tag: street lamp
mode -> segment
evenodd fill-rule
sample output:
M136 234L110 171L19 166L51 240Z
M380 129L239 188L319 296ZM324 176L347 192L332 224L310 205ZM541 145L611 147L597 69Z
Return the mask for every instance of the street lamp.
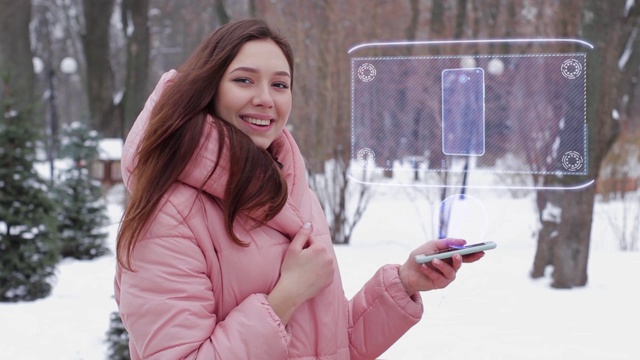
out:
M49 108L48 131L46 139L46 145L47 159L49 163L50 177L50 181L54 182L54 163L55 155L54 151L55 147L54 142L54 138L57 131L57 121L55 103L54 72L53 67L49 66L46 76L47 75L48 86L44 96L49 102L50 110ZM34 57L32 60L34 73L38 75L42 74L45 70L45 65L42 59L38 57Z
M44 62L37 56L32 59L35 74L41 74L46 70L47 90L44 97L48 100L49 108L48 129L48 134L46 143L47 153L47 159L49 163L50 176L52 183L54 180L54 162L57 157L58 139L58 114L56 102L56 88L55 84L56 76L56 72L53 65L45 66ZM71 57L64 57L59 65L60 71L65 74L71 75L76 73L78 66L77 61Z
M72 57L65 57L65 58L61 60L60 66L60 70L64 73L68 75L71 75L76 73L78 66L77 61Z

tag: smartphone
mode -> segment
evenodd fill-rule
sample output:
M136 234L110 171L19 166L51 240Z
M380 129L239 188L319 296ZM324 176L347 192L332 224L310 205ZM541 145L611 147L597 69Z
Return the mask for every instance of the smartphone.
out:
M455 254L466 255L478 252L489 250L496 248L497 244L492 241L488 241L490 242L485 242L472 244L459 247L452 247L438 251L438 252L426 255L419 255L415 256L415 258L417 263L426 263L431 261L434 259L444 259L451 258Z
M472 156L482 156L485 152L485 93L484 72L483 68L457 68L443 70L441 74L442 90L442 150L445 155Z

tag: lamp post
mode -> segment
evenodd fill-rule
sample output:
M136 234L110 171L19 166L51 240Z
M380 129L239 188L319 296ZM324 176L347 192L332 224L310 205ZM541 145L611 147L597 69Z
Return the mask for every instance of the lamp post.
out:
M54 180L54 162L57 157L57 143L58 125L55 89L55 71L53 67L49 67L47 76L49 91L48 90L49 110L49 125L50 135L48 139L48 152L50 169L51 181L53 184Z
M58 143L59 145L58 132L59 123L58 116L58 112L56 100L56 71L53 65L45 66L44 62L38 57L33 58L34 73L38 75L46 71L46 86L47 90L44 97L47 101L49 109L47 123L47 135L46 144L47 160L49 163L50 178L52 183L54 180L54 162L57 157ZM78 66L76 60L71 57L65 57L59 64L60 71L67 75L75 74Z
M61 60L59 67L60 71L63 75L58 77L58 86L60 99L62 103L58 102L65 107L60 109L60 115L63 123L79 120L77 110L78 101L74 101L74 97L78 96L74 85L77 81L76 76L78 68L78 64L75 58L68 56Z
M50 174L50 181L54 182L54 159L55 159L53 139L57 131L57 123L55 103L55 94L54 79L55 73L52 66L46 66L41 58L37 57L32 58L34 73L37 75L43 74L46 67L46 91L43 98L47 100L49 107L49 114L47 121L46 141L45 145Z

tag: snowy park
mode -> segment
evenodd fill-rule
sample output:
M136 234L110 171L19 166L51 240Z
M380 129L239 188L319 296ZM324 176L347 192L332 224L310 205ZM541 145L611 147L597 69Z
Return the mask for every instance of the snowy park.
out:
M227 324L256 329L255 316L235 322L217 308L233 293L230 312L256 293L269 293L264 318L287 323L303 303L310 317L294 318L305 325L321 318L315 327L300 326L294 341L281 344L281 353L302 360L344 355L348 330L334 333L324 324L350 320L326 294L342 295L329 266L334 250L346 299L352 298L381 266L416 260L409 253L434 238L462 238L469 244L495 242L478 262L464 264L446 288L422 292L423 318L376 360L639 360L640 353L640 199L640 0L498 1L441 0L363 1L220 0L216 1L33 0L0 2L0 277L0 360L128 360L127 335L114 297L118 236L126 209L120 256L145 235L170 241L145 243L153 247L194 237L198 246L241 244L254 231L280 247L256 241L255 259L270 260L271 272L236 266L240 260L227 252L194 247L185 257L177 253L185 244L141 253L171 272L209 276L196 287L207 304L196 317L160 310L160 314L189 324L175 326L143 310L142 333L152 328L146 320L153 318L163 336L139 334L134 324L129 328L143 354L159 352L138 344L137 338L152 339L173 352L185 328L201 330L212 324L204 317L214 314L224 339ZM263 249L285 249L294 232L271 227L274 215L287 227L300 220L327 218L329 229L308 258L301 256L315 241L269 259ZM181 277L162 277L152 263L149 274L179 288L168 296L136 293L137 285L123 282L135 299L126 315L145 307L155 311L176 299L190 313L196 302ZM182 191L203 190L203 217L170 206L185 203ZM143 232L162 196L174 220ZM237 339L261 339L264 347L212 340L233 350L272 349L270 338L244 334ZM243 294L217 285L247 285L255 274L272 274L272 282L259 280ZM363 330L390 313L368 308L359 319ZM211 332L183 341L202 357L202 342ZM411 294L417 277L403 267L401 282ZM220 259L233 266L224 271L241 279L217 278ZM205 255L207 268L175 265ZM363 336L363 353L384 342ZM133 195L122 184L135 167ZM165 234L164 225L172 231L184 225L186 235ZM371 286L377 294L393 286ZM193 219L203 230L199 234L189 222ZM247 228L255 219L263 229ZM205 326L192 326L193 319L203 320ZM134 279L148 286L147 276Z
M424 318L380 358L397 360L428 359L485 359L500 360L525 359L566 360L637 359L640 355L634 325L640 323L640 287L634 276L640 273L640 252L619 252L611 219L619 207L614 202L598 204L595 210L589 267L589 281L586 287L569 290L551 289L548 278L532 280L529 276L535 248L536 216L532 196L514 199L504 193L484 194L477 192L474 196L486 207L488 222L483 240L495 241L499 247L488 252L479 263L463 265L455 282L448 288L422 294L425 308ZM105 360L107 351L106 335L110 314L118 309L112 296L115 257L112 253L90 261L65 260L58 266L53 292L49 297L35 301L0 305L0 330L2 358L15 359ZM350 246L335 246L347 298L355 293L379 266L388 263L402 263L413 248L432 237L432 213L435 206L427 202L422 188L377 186L372 189L373 197L361 221L356 227ZM110 222L108 244L113 250L124 197L123 186L115 186L107 195Z

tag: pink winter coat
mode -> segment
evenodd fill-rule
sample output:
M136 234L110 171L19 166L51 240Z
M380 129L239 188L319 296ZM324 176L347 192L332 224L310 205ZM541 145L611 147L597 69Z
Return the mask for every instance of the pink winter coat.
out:
M165 195L150 225L137 244L132 257L133 273L117 267L115 281L115 295L123 322L129 334L132 359L234 359L241 360L300 359L375 359L421 318L423 305L419 296L409 297L399 279L398 265L382 266L350 301L345 298L338 270L332 284L298 308L285 327L265 298L278 282L281 264L290 241L306 221L312 221L314 237L321 240L333 252L328 226L318 200L308 186L303 158L290 133L285 130L277 140L280 151L276 154L288 183L289 198L283 210L264 226L251 230L249 222L241 217L234 223L238 238L251 244L247 247L237 246L225 232L222 211L217 201L198 193L197 189L215 163L217 151L217 136L211 118L201 139L205 144L194 156L178 180ZM135 152L148 122L151 110L165 87L177 73L172 71L163 76L141 112L126 141L122 159L124 181L128 182L135 163ZM220 166L203 190L219 199L224 191L229 163L224 151Z

